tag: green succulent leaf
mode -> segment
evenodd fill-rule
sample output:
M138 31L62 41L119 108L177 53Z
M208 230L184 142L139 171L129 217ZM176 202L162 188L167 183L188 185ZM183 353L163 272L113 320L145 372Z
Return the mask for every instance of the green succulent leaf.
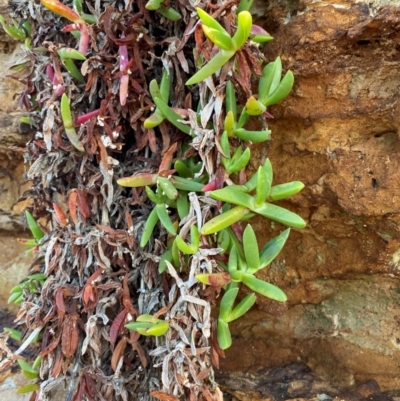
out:
M260 263L259 254L259 250L256 236L252 227L249 223L243 233L243 247L246 260L248 268L255 271L259 269Z
M154 229L159 219L158 214L156 209L154 208L147 218L142 235L140 242L140 247L145 247L152 235Z
M237 248L235 245L232 245L229 255L228 264L228 269L229 273L231 273L237 270L238 270L238 259L241 257L238 255Z
M171 81L171 77L168 70L164 69L162 75L161 81L159 89L159 93L163 101L168 104L170 91ZM144 125L145 128L153 128L159 125L164 120L164 116L160 110L156 108L152 115L145 120Z
M80 82L84 82L84 80L83 76L80 71L77 67L72 59L68 58L64 59L61 59L62 63L67 70L73 78Z
M267 98L270 93L271 86L275 76L279 77L278 78L278 82L276 83L276 87L271 91L273 92L275 90L279 83L281 75L281 64L279 69L279 65L277 61L279 58L274 61L267 64L264 68L262 73L262 77L260 78L258 87L259 89L259 100L263 103L265 103Z
M171 182L178 190L182 190L190 192L201 192L202 189L204 185L203 183L199 182L194 179L189 179L177 176L173 176L169 178Z
M221 349L225 350L231 346L232 342L231 334L229 328L228 323L221 319L218 319L217 328L217 333L218 343Z
M156 80L151 80L149 87L153 100L157 107L166 119L172 124L180 130L186 134L190 135L191 128L187 125L181 123L179 120L182 120L182 117L180 116L173 110L167 104L163 99L161 93L160 88Z
M64 93L61 99L61 114L65 132L68 138L71 143L78 151L83 152L85 150L82 143L79 141L73 122L70 106L69 100L66 94Z
M259 214L270 219L286 225L290 227L299 228L304 228L306 225L305 221L298 215L288 210L276 205L269 203L265 203L260 206L253 209L254 212Z
M167 231L169 233L173 235L176 235L176 231L175 227L171 221L171 220L167 211L166 206L165 204L157 204L155 207L158 217L161 223Z
M280 102L281 101L286 98L292 89L294 82L294 76L292 72L288 71L285 75L284 77L275 91L270 95L268 97L265 102L265 106L270 106Z
M236 121L237 119L237 107L235 90L233 85L231 81L226 82L226 96L225 101L226 109L226 113L232 112L233 116L233 120Z
M182 160L176 160L176 162L174 164L174 169L178 172L179 176L183 177L184 178L193 178L193 173Z
M220 69L232 58L236 51L224 50L223 49L218 53L203 67L186 82L186 85L192 85L203 81L212 75Z
M252 294L248 294L233 310L229 315L227 319L223 319L228 323L229 323L241 317L255 304L256 300L256 296L253 292Z
M40 367L43 359L41 356L37 356L35 360L33 364L32 363L32 368L36 370Z
M161 124L164 119L164 117L160 110L157 107L156 110L145 120L143 124L144 128L148 129L156 127Z
M251 116L256 116L260 115L266 111L266 108L264 104L253 96L252 96L247 100L246 105L246 112Z
M166 197L158 195L149 187L145 187L145 190L148 197L151 201L157 204L164 204L165 198Z
M172 249L168 249L161 257L159 262L159 266L158 271L160 274L167 270L167 266L166 261L172 263Z
M28 377L31 378L37 378L38 376L38 374L37 370L35 369L25 361L21 359L18 359L17 361L21 369L26 372L32 373L37 375L36 377Z
M31 392L36 391L39 389L39 384L35 383L31 383L33 384L28 384L18 388L16 391L16 394L22 394Z
M82 53L75 49L71 48L62 48L57 51L57 52L61 59L65 59L82 60L86 60L86 57Z
M233 44L236 51L240 49L244 45L250 34L252 25L252 18L251 14L247 11L242 11L238 13L237 20L237 30L232 39Z
M265 202L271 190L271 181L267 178L269 178L263 167L260 166L257 173L256 202L255 200L256 206L259 206Z
M159 9L164 0L150 0L146 3L145 7L146 9L151 10L155 10Z
M210 41L212 42L221 49L226 50L233 50L233 46L232 39L228 34L207 26L203 24L202 27L203 31Z
M241 280L242 282L252 290L264 296L277 301L282 302L286 302L287 298L285 294L281 289L274 285L261 280L250 274L243 274Z
M25 216L27 221L28 227L36 240L39 241L44 237L44 233L36 221L33 217L31 213L27 210L25 212Z
M0 17L0 23L7 34L15 39L20 40L24 40L26 37L26 32L22 29L15 26L9 25L6 23L4 18L1 14Z
M220 143L222 150L224 153L224 159L228 162L231 157L230 150L230 146L227 131L224 131L222 135L221 136Z
M285 199L296 194L301 191L304 187L303 183L299 181L294 181L288 183L276 185L271 188L271 192L269 193L269 197L274 201L279 201L277 200Z
M169 323L165 321L161 320L159 320L154 326L148 329L147 330L147 335L150 336L161 336L163 335L168 331L169 327Z
M222 25L218 23L219 22L206 12L200 8L197 8L196 10L199 17L204 26L211 28L219 32L228 36L230 36L229 35L226 30L222 27Z
M271 132L270 130L252 131L246 130L242 128L238 128L234 130L234 135L240 139L253 142L258 143L266 141L270 136Z
M220 305L219 319L221 319L227 322L229 322L229 317L231 313L232 309L238 293L239 292L239 288L237 287L235 288L231 288L226 291L223 296L221 300Z
M237 173L241 171L244 167L246 167L250 160L251 154L250 148L246 148L246 149L242 154L239 159L235 162L234 163L232 159L231 165L229 171L231 173Z
M229 227L233 224L241 220L241 218L247 214L250 211L244 207L240 206L237 206L233 208L210 220L202 227L201 232L202 235L209 235L220 231Z
M137 331L139 329L146 329L152 327L153 323L151 322L143 322L135 321L137 322L132 322L125 325L125 327L131 330Z
M254 1L255 0L240 0L237 11L237 13L244 11L250 11L251 8Z
M265 43L266 43L273 40L273 37L269 35L259 34L260 35L255 35L251 37L251 39L252 41L260 44Z
M267 243L262 249L260 253L260 264L258 270L263 268L269 265L276 258L283 248L287 240L290 233L290 227L284 231L278 236L274 238L267 242ZM254 273L257 271L249 271L249 273Z
M235 121L234 114L232 110L231 110L227 112L224 123L224 129L229 137L233 135L234 130L235 126Z
M163 15L166 18L170 20L175 22L181 19L181 15L178 11L171 7L165 7L161 5L159 9L158 10L162 16Z
M173 199L177 199L179 194L177 190L173 185L168 178L162 177L159 176L157 181L160 187L167 197L172 200Z
M180 219L182 219L188 215L190 206L188 199L187 192L183 191L181 191L176 203L177 203L177 208L178 214Z
M19 341L21 341L22 335L23 334L19 331L12 328L6 327L4 327L3 330L5 333L8 332L10 333L10 337L14 340Z
M213 198L225 202L237 205L242 206L248 209L253 209L255 205L253 197L235 188L228 187L222 189L213 191L209 194Z

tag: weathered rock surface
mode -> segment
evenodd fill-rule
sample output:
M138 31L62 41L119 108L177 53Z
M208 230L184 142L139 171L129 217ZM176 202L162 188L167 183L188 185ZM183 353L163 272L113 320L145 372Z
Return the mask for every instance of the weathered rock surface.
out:
M29 235L24 229L21 218L21 212L24 208L23 204L18 204L18 200L27 187L23 177L25 167L21 154L10 150L9 146L24 147L28 139L28 135L21 132L19 124L21 112L16 111L16 105L13 99L14 93L21 89L21 85L13 79L6 77L8 68L19 58L20 51L18 46L10 40L8 36L1 34L0 39L0 63L2 70L0 77L0 250L0 289L0 307L6 307L10 289L26 276L27 269L33 257L25 254L26 248L17 242L17 237L23 237ZM18 306L10 305L12 310L17 311Z
M276 39L264 48L269 60L281 55L284 67L293 71L296 78L294 90L285 102L270 109L275 118L270 123L273 139L267 149L253 148L259 159L266 155L271 158L275 174L275 183L297 180L303 181L307 188L285 205L303 216L309 224L304 230L293 230L286 247L269 269L261 272L260 276L280 286L289 295L287 306L259 297L257 307L232 325L234 342L221 366L221 380L231 384L226 372L251 373L261 380L265 370L297 362L307 366L316 376L333 386L349 387L374 379L382 391L400 390L400 338L399 334L400 212L399 172L400 162L400 8L396 1L366 3L349 1L328 1L272 2L267 5L259 1L258 14L268 30ZM257 219L254 223L261 245L282 228ZM317 396L311 389L302 393L301 397ZM257 385L248 388L257 392Z

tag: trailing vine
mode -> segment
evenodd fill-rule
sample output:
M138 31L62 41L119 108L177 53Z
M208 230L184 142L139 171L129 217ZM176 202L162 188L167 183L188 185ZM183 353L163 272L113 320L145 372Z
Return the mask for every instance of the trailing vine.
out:
M295 79L289 70L283 77L280 57L266 64L260 46L273 38L251 20L251 1L227 2L138 0L106 1L21 0L12 12L13 22L0 21L7 33L24 42L25 59L13 68L13 77L27 85L18 95L19 105L27 109L33 133L26 148L31 188L24 196L33 202L25 216L34 239L25 242L37 254L27 279L13 289L9 301L22 304L15 327L2 334L23 342L17 351L8 350L2 368L18 361L24 374L33 381L18 391L33 391L32 400L52 399L52 391L66 382L65 400L147 400L152 399L223 400L212 370L232 342L229 324L242 316L256 303L256 293L284 303L287 295L274 284L258 279L256 273L270 265L281 251L291 231L287 228L260 248L249 219L256 214L290 227L301 228L306 224L300 216L274 203L298 193L304 186L298 181L274 185L272 162L267 158L251 177L245 173L251 157L251 142L261 143L270 139L267 108L283 100L290 93ZM30 364L22 354L30 346L38 357ZM259 122L260 130L247 129L250 118ZM247 295L238 302L240 286L247 287ZM218 307L218 319L211 317L211 306ZM251 92L258 84L258 93Z

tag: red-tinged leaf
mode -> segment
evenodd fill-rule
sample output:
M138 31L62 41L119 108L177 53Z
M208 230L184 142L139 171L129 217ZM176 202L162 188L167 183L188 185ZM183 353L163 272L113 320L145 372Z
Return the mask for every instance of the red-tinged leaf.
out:
M152 391L149 395L161 401L179 401L179 399L177 397L173 396L161 391Z
M227 272L222 272L220 273L202 274L198 274L195 276L198 281L204 284L213 286L214 287L222 287L232 281L229 273Z
M161 163L159 168L159 172L167 170L169 170L171 166L173 156L176 151L177 147L177 142L175 142L167 151L164 155Z
M140 173L132 176L128 177L121 178L117 180L118 185L120 185L124 187L135 187L150 186L155 184L157 180L157 174L147 173Z
M57 0L41 0L41 3L47 8L56 14L57 14L75 23L84 23L84 22L78 14L72 9Z
M78 196L76 192L74 191L70 193L68 200L68 205L71 218L76 226L77 223L78 225L77 206L77 198Z
M114 372L116 371L119 362L124 353L124 351L128 342L127 338L123 337L114 349L111 360L111 366Z
M62 227L63 227L68 224L68 220L66 215L57 203L53 203L53 207L55 214L55 218L58 224Z
M217 189L217 181L215 180L213 180L211 181L203 187L201 191L204 192L208 192L213 191Z
M121 327L123 327L126 316L128 313L127 307L122 310L119 313L113 321L113 322L110 328L110 332L109 334L110 338L110 342L113 346L115 344L116 340L119 335L121 331Z
M62 348L62 352L66 357L70 357L74 355L77 349L79 341L79 330L77 322L79 316L75 315L68 315L64 321L63 325L61 343Z

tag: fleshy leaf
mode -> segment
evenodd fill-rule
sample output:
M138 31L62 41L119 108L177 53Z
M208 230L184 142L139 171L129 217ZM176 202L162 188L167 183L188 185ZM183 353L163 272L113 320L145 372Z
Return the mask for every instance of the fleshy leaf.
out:
M233 310L225 321L229 323L241 317L255 304L256 300L256 296L253 292L252 294L248 294Z
M286 302L287 298L285 294L281 289L274 285L259 279L252 275L248 274L243 274L241 281L252 290L262 295L274 300L281 302Z
M237 20L237 30L232 39L233 44L236 50L238 50L244 45L250 34L252 25L252 18L251 14L247 11L243 11L238 14Z
M241 220L245 215L250 211L244 207L240 206L237 206L233 208L210 220L202 227L201 232L202 235L209 235L220 231L224 229Z
M256 98L252 96L247 100L246 105L246 111L249 115L253 116L257 116L260 115L266 111L266 108L264 104L256 99Z
M233 46L232 40L230 36L226 33L224 33L212 28L205 25L202 26L202 27L205 34L211 42L212 42L221 49L226 50L232 50Z
M33 217L31 213L27 210L26 209L25 214L28 226L32 234L37 241L39 241L44 237L44 233L36 221Z
M271 188L271 183L268 179L268 178L267 174L261 165L258 170L257 177L256 198L256 205L258 206L264 203L266 200L270 192Z
M218 343L221 349L225 350L231 346L232 342L231 334L229 328L228 324L223 320L222 319L218 319L217 328L217 333Z
M253 211L263 216L286 225L290 227L299 228L304 228L306 225L305 221L298 215L288 210L276 205L268 203L265 204L253 209Z
M118 185L125 187L138 187L149 186L154 185L157 181L158 176L157 174L147 173L139 173L132 176L128 177L121 178L117 180Z
M270 95L269 95L264 104L267 106L273 105L285 99L292 89L294 82L294 76L292 72L288 71L285 75L284 77L275 91Z
M210 273L198 274L195 276L198 281L204 284L213 286L214 287L222 287L232 281L228 272L222 272L220 273Z
M234 135L239 138L243 140L254 142L258 143L266 141L270 136L271 132L270 130L254 131L249 131L242 128L239 128L234 130Z
M259 270L267 266L276 258L283 248L287 240L290 233L290 227L284 231L278 236L270 240L262 249L260 253L260 263ZM255 271L249 271L249 273L255 273Z
M192 85L200 82L204 80L212 75L224 66L235 53L235 51L223 50L223 49L218 53L203 67L186 82L186 85Z
M237 288L231 288L225 292L225 293L222 298L220 303L220 307L219 318L225 321L228 321L230 315L239 290L238 286Z
M259 255L259 251L256 236L252 227L249 223L243 233L243 247L246 260L248 268L253 270L257 270L260 264Z
M280 199L285 199L296 194L301 191L304 187L303 183L299 181L288 182L290 183L280 184L272 187L269 196L273 201L282 200Z
M216 199L225 202L245 207L245 208L252 209L254 208L254 198L251 196L241 191L234 188L226 187L225 188L211 192L210 195L213 199Z

